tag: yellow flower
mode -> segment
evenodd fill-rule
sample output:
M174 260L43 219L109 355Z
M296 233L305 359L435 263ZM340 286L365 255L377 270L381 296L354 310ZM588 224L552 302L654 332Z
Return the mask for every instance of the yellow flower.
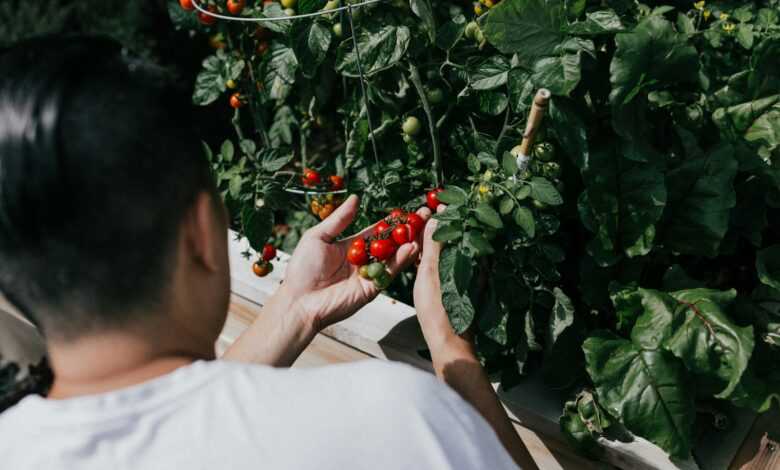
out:
M729 33L733 31L735 28L735 24L731 23L723 23L722 28L725 32Z
M720 20L722 21L726 21L729 17L730 16L726 13L721 13L719 17Z
M705 1L703 0L696 2L693 4L695 9L699 10L703 10L704 9Z
M702 14L703 14L703 16L704 20L708 20L711 15L711 11L707 9L705 9Z

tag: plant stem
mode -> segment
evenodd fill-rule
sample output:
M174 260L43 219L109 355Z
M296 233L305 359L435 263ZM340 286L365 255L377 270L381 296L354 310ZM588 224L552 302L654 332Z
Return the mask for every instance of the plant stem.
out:
M240 141L244 141L244 136L240 124L240 112L238 108L235 108L233 116L231 122Z
M444 181L438 135L438 130L422 83L418 69L415 65L410 63L409 68L411 81L420 97L424 111L426 115L430 134L432 141L434 158L433 165L434 183L436 187L440 187Z

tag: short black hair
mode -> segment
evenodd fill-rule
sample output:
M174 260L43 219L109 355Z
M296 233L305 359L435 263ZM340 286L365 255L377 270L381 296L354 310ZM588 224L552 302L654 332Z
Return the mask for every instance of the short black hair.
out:
M174 246L182 219L200 191L214 192L209 166L192 122L192 106L188 90L179 89L173 73L131 55L111 39L84 36L36 38L14 46L0 55L0 290L49 337L68 339L133 320L135 316L159 306L169 285Z

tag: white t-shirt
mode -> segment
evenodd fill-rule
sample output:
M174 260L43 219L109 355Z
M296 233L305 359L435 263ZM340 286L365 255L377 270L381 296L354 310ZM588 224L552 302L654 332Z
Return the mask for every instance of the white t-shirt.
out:
M90 470L299 469L333 470L356 469L517 469L484 419L458 395L434 377L405 365L372 360L312 369L281 369L220 361L200 361L143 384L103 394L55 401L31 395L0 416L0 468L11 470L44 469Z

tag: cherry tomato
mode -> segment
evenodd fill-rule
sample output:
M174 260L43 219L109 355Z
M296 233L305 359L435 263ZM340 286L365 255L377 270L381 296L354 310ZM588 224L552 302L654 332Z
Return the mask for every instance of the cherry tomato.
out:
M193 6L192 0L179 0L179 3L182 9L189 11L191 11L195 9L194 4Z
M444 94L441 88L435 88L430 90L426 93L426 97L431 104L438 104L442 102L444 98Z
M270 47L268 42L264 40L258 43L256 50L258 55L264 55L268 52L269 48Z
M234 89L237 88L237 83L232 79L228 79L226 83L226 88L230 89Z
M431 210L435 212L437 208L441 203L438 198L438 193L442 191L442 188L437 188L428 192L426 196L426 201L427 205Z
M332 175L329 177L331 184L331 188L334 190L339 190L344 188L344 180L342 176L336 175Z
M378 239L372 241L370 245L370 254L376 259L380 261L386 260L392 256L395 252L397 248L393 241L389 239Z
M322 207L319 202L316 199L311 201L310 208L312 213L316 215L318 215Z
M231 14L235 15L239 15L243 10L246 4L246 0L227 0L227 9Z
M346 257L348 262L353 265L358 266L363 266L369 263L369 257L365 249L365 242L363 242L363 246L361 247L354 244L349 248Z
M259 277L264 277L270 273L273 269L273 264L266 261L258 261L253 264L253 273Z
M270 261L275 258L277 253L276 249L273 245L269 244L265 244L262 250L262 259L265 261Z
M351 247L356 247L364 251L365 251L366 247L366 243L365 239L359 237L355 239L351 242Z
M296 6L297 0L281 0L281 2L280 2L283 8L287 9L288 8L293 8Z
M391 219L400 219L405 215L405 211L399 208L394 208L390 213L388 217Z
M242 101L240 93L236 92L237 93L232 94L230 98L230 106L235 109L238 109L242 107L244 103Z
M213 16L209 15L201 11L198 11L198 18L201 24L206 25L213 25L218 19ZM214 5L209 5L205 7L207 11L212 13L216 13L218 11Z
M284 10L284 14L289 17L290 16L295 16L296 14L296 13L295 9L291 8L287 8Z
M404 134L411 136L415 136L420 132L421 128L421 124L418 118L414 117L415 116L411 116L406 119L402 125L402 129Z
M417 234L415 230L410 224L406 223L397 225L393 230L391 235L394 242L399 246L410 242L415 239Z
M407 216L407 223L414 229L415 233L419 234L423 230L425 225L425 221L418 214L414 213L409 213Z
M360 276L364 279L369 280L371 279L368 272L368 267L367 265L363 265L359 268L358 272Z
M304 186L315 186L321 183L321 178L318 172L312 169L306 168L303 174L303 182Z
M367 272L368 276L372 279L379 277L382 273L386 271L385 265L381 262L374 262L367 266Z
M333 25L332 30L334 35L338 38L342 37L343 33L341 24L337 22Z
M326 203L319 212L319 216L321 220L323 220L332 214L336 207L334 204L330 203Z
M374 228L374 234L376 235L380 235L385 232L391 229L392 228L388 222L387 222L383 219L376 224Z
M392 280L391 274L386 271L384 271L373 279L375 287L380 290L384 290L391 284Z

